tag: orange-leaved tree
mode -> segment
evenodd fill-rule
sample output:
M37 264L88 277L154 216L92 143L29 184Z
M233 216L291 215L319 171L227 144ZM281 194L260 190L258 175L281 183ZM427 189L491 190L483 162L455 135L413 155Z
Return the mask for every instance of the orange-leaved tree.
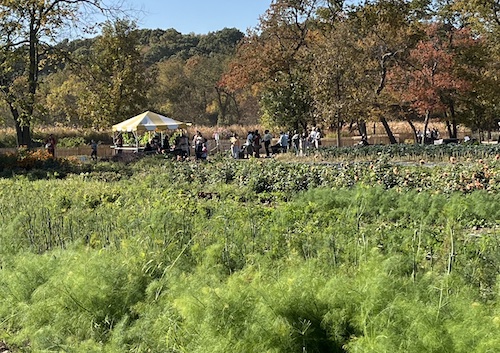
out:
M419 115L424 117L424 138L428 129L430 119L432 115L444 114L447 108L446 100L450 97L456 96L467 90L470 84L467 80L459 75L454 48L460 45L471 45L467 38L461 35L461 29L450 28L439 23L432 23L425 27L426 38L418 42L416 46L410 51L406 60L390 73L388 88L413 108ZM422 143L426 143L426 139L422 138Z

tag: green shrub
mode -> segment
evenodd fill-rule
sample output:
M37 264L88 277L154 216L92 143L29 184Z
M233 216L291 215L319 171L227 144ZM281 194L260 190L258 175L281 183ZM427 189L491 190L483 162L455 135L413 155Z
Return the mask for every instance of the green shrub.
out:
M83 146L88 144L84 137L80 136L76 136L78 137L63 137L58 140L57 146L60 147L65 147L67 148Z

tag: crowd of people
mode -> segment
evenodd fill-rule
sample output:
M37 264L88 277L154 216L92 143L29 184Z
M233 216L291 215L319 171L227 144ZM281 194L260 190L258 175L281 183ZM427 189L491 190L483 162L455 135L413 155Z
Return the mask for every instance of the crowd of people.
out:
M232 157L236 159L247 158L251 157L260 158L262 153L265 153L265 157L268 158L279 153L294 152L297 156L304 155L308 149L318 149L321 144L321 133L318 127L314 127L309 131L305 131L300 133L296 130L291 133L283 131L280 132L275 144L272 143L274 137L269 130L265 130L263 136L256 130L248 132L243 143L240 142L240 138L237 134L233 134L230 139Z
M425 134L420 130L417 131L417 143L422 143L422 139L426 138L425 139L425 143L430 143L431 145L435 141L440 139L440 135L439 131L435 128L431 128L433 129L427 129L425 133Z
M321 134L319 128L315 127L308 132L301 132L295 131L291 134L282 130L276 138L271 134L269 130L265 130L262 136L258 130L249 131L245 137L241 138L234 132L229 140L230 144L231 156L236 159L240 159L252 157L259 158L263 155L266 157L271 157L276 154L292 151L298 155L304 155L308 149L314 148L317 149L321 144ZM204 137L200 131L197 131L191 141L191 146L187 132L181 131L171 136L165 135L162 142L157 134L147 143L143 151L147 154L155 153L173 155L178 160L184 160L191 157L191 148L194 152L194 160L207 160L208 154L208 140ZM216 132L214 138L218 147L220 135Z
M248 158L251 157L259 158L263 155L269 158L278 153L293 152L299 155L304 155L308 149L318 149L321 144L321 133L319 128L315 127L308 131L300 133L296 130L291 133L282 131L275 137L269 130L265 130L262 136L258 130L249 131L243 140L234 132L230 138L230 144L231 156L236 159ZM208 146L208 140L204 137L200 131L197 131L191 141L186 130L180 130L171 135L165 134L162 139L159 134L155 134L144 146L143 151L146 154L162 154L174 156L178 160L185 160L191 157L191 151L194 151L194 160L207 160L209 151ZM123 134L119 133L114 138L114 147L116 154L121 154L125 148ZM45 147L51 156L55 157L55 147L57 143L55 138L52 134L45 140ZM97 161L98 143L93 138L89 144L90 148L90 156L92 160ZM220 136L217 131L213 137L216 144L216 150L220 153Z
M313 127L310 131L301 131L295 130L291 132L281 130L276 137L268 129L262 134L257 130L248 131L247 136L240 137L234 132L229 139L231 156L236 159L240 159L253 157L258 158L262 156L268 158L280 153L292 152L299 156L305 155L310 150L318 149L321 145L322 134L318 127ZM186 130L178 130L171 135L165 134L161 139L159 134L155 134L146 144L143 150L145 154L163 154L173 156L178 160L185 160L191 157L193 150L194 160L207 160L209 152L208 141L199 130L191 140ZM421 143L424 138L426 143L433 143L440 138L440 133L436 128L426 129L425 135L421 130L416 131L417 142ZM44 146L49 154L54 158L57 141L52 133L46 138ZM117 154L121 154L124 148L123 136L120 132L114 139L114 147ZM97 161L98 143L94 140L90 141L90 156L92 160ZM218 130L212 136L216 145L211 151L221 152L220 135ZM369 145L367 134L362 134L359 142L354 145L360 147ZM467 143L472 139L466 135L463 142ZM498 138L500 144L500 134Z
M195 160L206 160L208 155L208 141L202 134L200 131L196 131L196 133L191 141L191 146L190 148L190 139L186 131L180 131L171 136L166 133L162 140L159 135L155 133L154 137L147 142L143 150L145 154L161 154L173 156L178 160L184 160L191 157L191 147L194 153Z

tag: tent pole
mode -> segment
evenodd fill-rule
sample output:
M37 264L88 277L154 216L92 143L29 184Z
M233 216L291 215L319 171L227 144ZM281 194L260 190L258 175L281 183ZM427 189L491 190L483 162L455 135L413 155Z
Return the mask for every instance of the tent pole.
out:
M136 131L133 131L133 133L135 140L136 148L138 152L139 145L138 136Z

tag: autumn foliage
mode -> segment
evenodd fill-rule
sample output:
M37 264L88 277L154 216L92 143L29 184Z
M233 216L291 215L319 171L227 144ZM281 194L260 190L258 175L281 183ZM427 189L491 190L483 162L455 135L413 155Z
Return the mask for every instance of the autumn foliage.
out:
M443 27L437 24L431 24L426 29L426 37L417 44L415 48L410 51L407 59L401 62L390 74L389 80L391 90L398 93L401 98L415 109L419 114L424 115L428 113L442 113L447 109L446 99L457 95L470 88L471 83L458 75L458 70L455 50L462 46L475 44L467 30L455 30L445 31Z

